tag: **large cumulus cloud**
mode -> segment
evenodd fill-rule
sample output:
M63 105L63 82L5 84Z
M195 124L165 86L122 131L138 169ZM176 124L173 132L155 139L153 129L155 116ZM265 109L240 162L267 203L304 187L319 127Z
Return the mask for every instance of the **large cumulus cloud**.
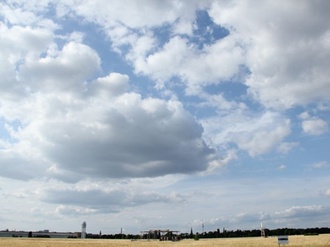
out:
M60 110L60 115L48 121L37 124L34 129L41 131L49 144L40 147L54 163L57 168L69 170L91 175L106 177L130 177L157 176L172 173L187 173L205 169L213 153L212 149L208 148L201 138L202 129L190 114L185 111L180 103L172 100L168 101L152 98L142 99L138 93L129 92L112 97L113 92L105 94L102 90L98 92L107 95L107 100L97 94L77 102L73 110L67 105L72 102L67 102L62 105L64 116Z
M26 178L42 173L63 178L64 171L69 171L73 174L84 174L84 176L109 177L133 177L160 176L173 173L188 173L205 170L214 157L214 150L208 147L202 139L203 130L191 114L187 112L178 100L164 100L150 97L145 99L139 94L129 89L129 79L127 75L112 72L107 76L91 79L100 69L100 58L94 50L79 42L68 42L62 47L57 47L45 33L28 29L22 31L34 34L34 39L38 40L44 45L31 53L22 53L19 49L16 53L19 58L12 61L3 57L2 63L9 65L15 76L5 78L2 82L2 95L11 95L1 100L0 112L7 125L8 136L16 141L7 143L2 141L2 162L9 164L23 164L26 160L26 166L30 172L27 174L23 167L17 171L16 177ZM21 29L7 29L7 32L22 33ZM5 168L4 176L15 173L10 169ZM14 40L12 46L19 46L21 41ZM2 42L7 38L3 35Z

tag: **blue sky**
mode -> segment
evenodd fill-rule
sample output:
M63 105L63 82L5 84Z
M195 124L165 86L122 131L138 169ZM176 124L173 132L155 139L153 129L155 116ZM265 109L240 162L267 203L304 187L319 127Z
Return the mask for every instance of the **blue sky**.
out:
M87 221L87 232L118 233L122 227L126 234L152 228L169 228L185 232L202 232L202 222L206 231L221 229L258 229L261 221L266 228L291 227L321 227L330 225L330 158L329 154L330 92L330 30L328 13L330 9L329 1L263 1L257 5L252 1L112 1L100 0L32 1L8 0L0 3L0 191L1 200L0 229L79 231L82 222Z

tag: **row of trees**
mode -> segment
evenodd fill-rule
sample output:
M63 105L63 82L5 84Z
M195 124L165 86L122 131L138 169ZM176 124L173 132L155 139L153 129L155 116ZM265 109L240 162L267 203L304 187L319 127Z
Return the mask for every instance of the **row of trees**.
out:
M257 237L262 235L260 230L229 230L222 229L224 230L217 229L216 231L211 231L202 233L198 233L198 232L194 234L192 229L190 233L183 233L179 234L180 239L191 238L224 238L247 237ZM311 235L326 234L330 234L330 228L326 227L320 228L311 228L303 229L289 228L269 229L265 229L265 233L266 237L270 236L289 235ZM87 238L91 238L114 239L141 239L147 236L136 235L132 234L109 234L105 235L106 234L87 234Z
M265 231L265 235L266 237L270 236L289 235L308 235L329 234L330 232L330 228L326 227L321 227L323 228L308 228L304 229L288 228L268 229L264 229ZM223 238L244 237L256 237L261 236L261 231L259 230L239 230L239 229L235 231L231 230L232 231L225 230L221 232L220 233L219 229L216 231L212 231L201 234L195 233L201 238ZM191 235L190 233L189 236Z

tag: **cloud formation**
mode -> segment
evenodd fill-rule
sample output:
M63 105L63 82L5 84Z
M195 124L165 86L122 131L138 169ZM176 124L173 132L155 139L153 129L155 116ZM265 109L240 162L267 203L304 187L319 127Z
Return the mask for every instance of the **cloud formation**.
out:
M1 114L7 122L16 121L18 127L10 129L9 134L17 141L6 144L2 151L2 162L12 162L16 159L31 159L31 163L45 163L37 169L47 170L49 175L55 171L57 175L67 171L78 174L101 177L132 177L159 176L174 173L189 173L207 169L208 163L214 160L214 151L206 145L202 138L203 129L195 120L192 115L185 110L180 102L175 100L163 100L151 97L144 98L139 94L129 90L128 76L117 73L113 73L93 80L89 80L100 68L100 59L97 53L86 45L72 41L66 44L60 49L53 45L49 37L29 29L23 32L31 32L34 38L46 41L34 50L23 53L15 52L21 57L9 65L15 75L2 80L3 89L2 94L10 93L8 100L3 100L0 109ZM10 32L22 33L22 29L11 28ZM22 178L30 176L22 168ZM3 175L8 177L11 173L9 167ZM12 45L21 46L20 42ZM28 152L28 157L23 153Z
M206 169L213 157L214 151L205 144L201 138L202 129L189 113L185 111L180 103L176 101L166 101L150 98L142 99L140 95L135 93L127 93L105 100L100 97L89 99L88 103L76 108L84 110L68 112L73 117L64 121L60 119L47 124L44 134L51 143L45 150L59 168L96 176L117 177L133 177L166 175L172 173L188 173ZM50 133L48 128L53 129Z
M95 189L81 190L77 189L55 190L45 190L42 196L42 200L48 202L61 205L56 210L61 214L71 214L73 210L75 214L85 214L91 212L96 214L105 213L113 213L118 212L127 207L133 207L153 203L167 203L180 202L183 198L174 194L168 195L164 195L154 192L142 192L130 191L126 189L115 189L109 190Z
M255 7L252 1L235 1L230 4L226 2L214 2L210 10L210 14L217 24L227 27L245 40L248 45L247 49L246 64L251 72L246 84L249 88L249 92L254 98L267 107L279 108L290 108L296 105L304 105L314 101L323 100L329 100L330 91L329 72L325 67L329 62L329 37L329 27L326 23L329 3L317 4L307 1L300 2L297 6L293 0L281 5L270 1L266 1Z
M300 120L301 118L302 120L302 128L304 133L311 135L315 135L315 136L324 134L325 133L328 131L328 123L322 119L321 119L317 117L312 117L308 112L304 112L299 115Z
M10 154L10 150L23 146L27 151L36 153L36 159L42 159L54 168L91 176L106 177L131 177L158 176L173 173L188 173L205 170L209 162L214 160L214 151L206 145L202 138L202 128L187 111L185 111L180 103L174 100L167 101L151 98L142 99L140 94L131 92L119 93L127 87L127 75L111 74L107 77L100 78L91 84L93 94L88 96L89 90L84 94L83 89L79 96L62 91L55 93L46 93L47 88L42 95L38 93L31 94L26 100L24 111L32 113L27 115L21 111L17 112L18 119L22 124L18 130L12 130L12 136L18 141L2 151ZM46 87L54 87L49 82ZM70 90L70 85L64 89ZM55 86L58 81L54 80ZM16 104L12 103L8 107Z
M215 143L220 146L224 146L233 143L241 150L245 151L252 157L267 153L283 141L284 138L290 134L290 121L274 112L265 112L264 114L257 116L252 116L247 112L244 112L236 114L229 114L225 116L208 119L201 122L208 136L212 136ZM223 128L219 128L220 125Z

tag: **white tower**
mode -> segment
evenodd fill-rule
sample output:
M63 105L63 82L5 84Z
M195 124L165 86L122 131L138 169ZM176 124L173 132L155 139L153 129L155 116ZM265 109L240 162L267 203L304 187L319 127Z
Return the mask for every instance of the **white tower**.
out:
M82 225L81 238L84 238L82 239L86 238L86 226L87 226L86 222L83 222Z
M266 237L265 230L263 226L263 223L261 223L261 237Z

